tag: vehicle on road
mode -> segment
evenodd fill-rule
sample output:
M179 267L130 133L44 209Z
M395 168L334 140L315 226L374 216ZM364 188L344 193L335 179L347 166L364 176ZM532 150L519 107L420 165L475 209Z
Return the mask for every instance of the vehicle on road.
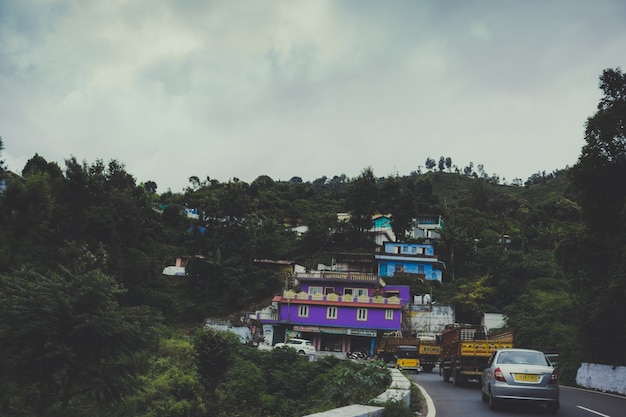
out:
M311 340L295 338L292 338L283 343L276 343L274 348L282 348L286 347L290 348L295 349L298 353L303 355L308 354L308 355L315 354L316 350Z
M520 400L538 402L546 404L549 412L556 413L560 407L559 396L558 374L544 353L537 350L510 348L493 352L488 361L487 366L483 371L481 390L481 396L483 401L488 403L491 409L496 409L501 402Z
M446 383L451 378L454 385L460 385L475 379L480 380L483 372L492 353L497 349L513 348L514 344L514 331L504 329L494 333L487 334L485 326L480 325L455 323L450 325L446 325L441 337L440 374Z
M440 344L435 340L421 340L419 347L419 357L421 366L425 372L431 372L434 368L439 362L441 349Z
M431 339L427 339L420 336L416 337L403 337L402 334L393 334L395 335L386 336L378 341L376 347L376 353L377 357L382 359L386 362L391 362L396 360L396 346L407 345L416 346L419 350L419 359L422 369L426 372L431 372L434 367L438 364L440 355L440 346L434 335Z
M417 346L409 345L400 345L395 347L395 354L396 360L395 367L401 370L414 371L418 373L422 370L419 359L419 350Z

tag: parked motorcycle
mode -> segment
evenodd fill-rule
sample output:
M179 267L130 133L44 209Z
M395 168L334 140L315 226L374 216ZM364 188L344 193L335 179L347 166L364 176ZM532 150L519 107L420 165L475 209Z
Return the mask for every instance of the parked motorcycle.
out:
M358 350L356 351L352 351L346 352L346 357L349 359L358 359L363 360L368 358L368 356L365 352Z

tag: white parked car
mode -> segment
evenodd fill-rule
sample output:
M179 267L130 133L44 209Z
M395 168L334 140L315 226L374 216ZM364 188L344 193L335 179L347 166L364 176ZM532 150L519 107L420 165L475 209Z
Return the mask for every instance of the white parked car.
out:
M275 344L275 348L289 347L294 349L300 354L314 354L316 351L313 345L312 341L305 339L292 338L283 343L279 343Z

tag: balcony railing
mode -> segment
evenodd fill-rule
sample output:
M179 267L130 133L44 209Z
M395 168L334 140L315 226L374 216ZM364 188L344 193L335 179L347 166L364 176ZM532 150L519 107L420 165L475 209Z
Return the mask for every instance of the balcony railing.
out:
M340 296L336 294L331 294L325 295L317 293L315 294L309 294L305 292L301 292L297 293L291 290L285 290L283 293L283 298L289 300L321 301L333 302L352 303L380 304L385 305L400 305L402 300L398 296L385 297L377 295L372 297L368 296Z
M279 320L279 316L278 311L260 311L250 315L250 318L253 319L261 321L264 320L273 320L277 321Z
M300 279L309 280L309 279L322 280L326 279L331 280L364 281L375 282L379 280L379 275L354 272L319 272L317 273L296 273L293 278L300 280Z

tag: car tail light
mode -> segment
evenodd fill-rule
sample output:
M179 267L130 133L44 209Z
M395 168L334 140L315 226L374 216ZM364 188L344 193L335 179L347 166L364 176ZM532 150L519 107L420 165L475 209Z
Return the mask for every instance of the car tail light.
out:
M495 380L503 382L506 382L506 380L503 373L499 367L497 367L494 371L494 376Z
M551 375L550 377L549 384L558 384L558 374L556 370L554 370Z

